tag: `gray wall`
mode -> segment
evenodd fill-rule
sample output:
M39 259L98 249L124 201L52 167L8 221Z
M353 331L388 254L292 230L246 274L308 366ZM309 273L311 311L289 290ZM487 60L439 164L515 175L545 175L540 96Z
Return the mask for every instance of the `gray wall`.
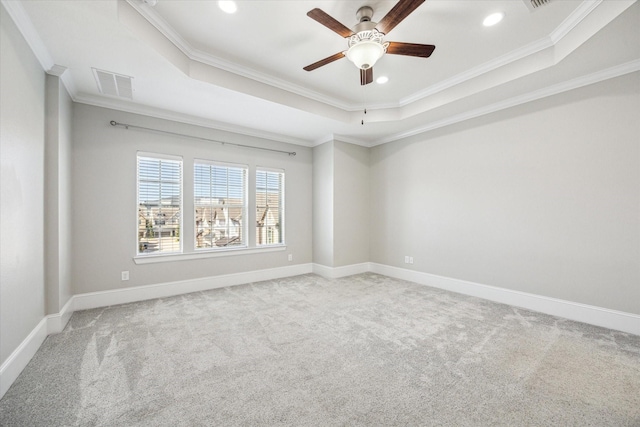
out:
M73 159L72 163L73 189L73 290L74 294L177 281L308 263L312 261L312 149L280 143L81 104L74 104ZM139 151L183 156L184 178L184 219L182 232L184 252L194 252L193 200L188 196L193 194L193 159L206 159L245 164L250 168L249 184L253 182L256 166L284 169L286 174L286 251L269 252L138 265L133 262L137 246L136 155ZM224 141L297 152L296 156L249 149L151 132L111 127L110 120ZM254 242L255 212L249 209L249 242ZM121 271L130 271L130 281L121 281ZM287 254L293 254L293 262L287 260Z
M45 103L46 112L45 127L45 205L45 270L46 314L57 314L69 300L71 296L71 237L72 233L71 220L71 139L72 117L72 101L58 76L47 75Z
M333 267L334 247L334 221L333 217L334 203L333 199L334 185L334 142L331 141L313 148L313 258L313 262L318 264Z
M634 73L401 141L375 147L372 151L371 180L372 219L371 226L371 261L418 271L623 311L640 314L640 119L640 74ZM404 255L414 256L415 265L404 265Z
M4 362L47 313L56 314L73 294L184 280L313 262L334 268L368 261L640 314L640 120L640 74L635 73L369 150L336 141L311 149L80 104L73 104L57 78L47 76L2 6L0 10L0 211L0 363ZM184 157L185 194L190 194L193 158L203 158L248 164L252 173L257 165L286 169L286 251L138 265L133 262L136 246L136 151L176 154ZM111 127L110 119L239 143L296 151L296 158L160 134ZM186 252L193 251L192 201L186 198L183 237ZM131 281L120 281L122 270L130 270ZM414 256L415 265L404 264L404 255ZM255 224L255 212L250 212L249 225Z
M58 152L58 177L59 189L58 201L59 213L58 226L61 231L58 238L59 260L59 283L58 292L60 309L68 302L72 295L71 267L72 263L72 237L73 233L72 212L72 166L71 162L72 156L72 138L73 102L58 78L59 97L58 101L59 105Z
M369 223L370 211L369 188L370 150L367 148L335 140L334 161L334 261L333 267L369 262Z
M0 254L0 365L32 331L44 316L44 245L43 241L44 159L44 117L45 73L4 8L0 6L0 119Z
M314 246L313 259L314 263L330 267L338 267L368 262L369 258L369 149L335 140L313 147L313 204L313 232Z

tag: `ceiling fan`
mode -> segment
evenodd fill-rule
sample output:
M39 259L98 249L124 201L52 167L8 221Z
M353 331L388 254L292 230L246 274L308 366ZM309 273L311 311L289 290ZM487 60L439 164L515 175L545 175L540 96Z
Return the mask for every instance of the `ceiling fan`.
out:
M373 10L370 6L362 6L356 14L359 23L350 29L317 7L306 14L306 15L348 40L348 50L340 52L302 68L307 71L311 71L345 57L352 61L360 71L360 82L362 86L373 82L373 66L377 60L385 54L401 55L428 58L434 50L436 46L423 44L396 42L384 42L383 38L403 20L426 0L400 0L378 23L371 21Z

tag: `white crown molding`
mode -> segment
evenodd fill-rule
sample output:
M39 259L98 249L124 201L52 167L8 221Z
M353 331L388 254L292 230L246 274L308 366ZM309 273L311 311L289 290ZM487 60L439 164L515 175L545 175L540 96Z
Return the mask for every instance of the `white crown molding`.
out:
M357 145L369 148L371 147L371 143L360 139L355 138L337 134L333 134L332 138L334 141L338 141L355 145Z
M213 57L211 55L195 49L183 53L193 60L243 77L248 78L291 93L347 111L356 111L362 108L359 106L355 106L344 101L333 97L327 96L318 92L310 90L306 88L249 68L240 66L229 61Z
M148 107L138 104L126 103L120 100L81 94L72 97L75 102L107 108L209 128L264 139L307 147L314 147L335 140L370 148L379 145L392 142L488 114L525 103L602 81L640 70L639 59L548 87L479 108L448 117L444 119L373 141L369 141L337 134L330 134L314 141L309 141L232 125L225 123L196 117L171 111ZM63 77L70 74L64 72Z
M372 147L371 143L360 139L341 135L337 134L328 134L323 137L318 139L313 142L312 147L318 146L328 142L337 141L343 142L368 148Z
M499 57L440 82L425 89L400 100L399 105L403 107L447 89L448 89L498 69L552 47L558 43L593 11L601 4L603 0L585 0L555 29L549 35Z
M314 147L319 146L325 143L330 142L334 140L334 135L332 134L328 134L314 141L312 145Z
M518 49L454 76L444 80L407 97L400 99L399 106L404 107L442 91L446 90L498 69L514 62L522 59L553 46L552 40L548 37L544 37Z
M308 147L313 147L334 139L366 147L371 147L401 139L526 102L574 88L583 78L576 79L477 109L465 112L400 133L373 141L332 134L318 140L312 141L281 135L151 107L123 102L119 100L78 93L71 71L64 72L61 65L55 64L20 1L0 0L18 27L46 72L53 74L61 73L60 77L73 101L113 109L195 125L248 136ZM441 82L411 96L401 99L398 105L368 106L374 112L380 108L397 111L418 101L466 82L554 46L579 25L584 19L606 1L600 0L584 0L550 35L505 55ZM151 8L133 0L125 0L145 19L192 60L208 66L216 67L319 102L350 112L362 109L360 105L353 105L315 93L311 93L304 88L287 83L258 72L203 53L192 48L160 18L158 14ZM636 0L623 2L628 7ZM626 64L616 68L624 69ZM611 77L602 77L602 81Z
M496 70L553 46L559 42L584 19L604 1L602 0L583 0L581 4L555 29L547 36L497 58L454 76L399 100L400 102L368 106L372 110L401 108L445 90L456 86L478 77ZM125 0L190 59L247 78L350 112L362 109L361 105L352 104L282 80L250 68L239 65L194 48L159 15L153 8L132 0Z
M55 65L54 61L38 33L36 29L20 1L0 0L3 5L14 22L19 29L26 41L44 70L47 71L51 70Z
M64 74L67 69L66 67L59 65L55 64L48 70L46 70L46 73L53 76L60 77Z
M576 10L559 25L549 36L554 45L558 43L563 38L568 34L594 10L601 4L603 0L584 0Z
M230 124L171 111L120 100L97 96L81 93L71 97L75 102L105 108L162 119L233 133L246 136L264 139L307 147L313 147L312 142L296 138Z
M0 0L0 3L3 5L25 39L44 71L48 74L60 77L67 91L72 97L76 92L76 86L69 72L64 72L68 69L61 65L55 64L54 60L39 35L36 29L20 1Z
M27 42L45 72L60 78L71 98L75 102L137 114L185 123L238 134L248 136L307 147L314 146L311 142L297 138L252 129L165 110L154 108L110 98L78 93L72 74L66 67L55 63L51 55L39 35L20 1L0 0L0 2L5 8ZM132 2L128 2L138 11L138 6Z
M361 107L352 105L342 100L337 99L289 82L251 68L240 65L194 48L176 31L151 7L133 0L126 0L130 5L163 35L170 41L186 56L191 60L241 76L283 90L347 111L355 111Z
M571 90L603 81L630 73L640 71L640 59L619 65L544 88L514 97L479 108L448 117L407 131L395 134L388 137L377 140L371 144L371 147L383 144L393 142L440 128L495 112L543 98L555 95Z
M67 91L68 94L73 98L77 92L77 89L74 81L70 75L70 72L66 72L68 68L57 64L55 64L48 70L44 70L47 74L58 77L62 82Z

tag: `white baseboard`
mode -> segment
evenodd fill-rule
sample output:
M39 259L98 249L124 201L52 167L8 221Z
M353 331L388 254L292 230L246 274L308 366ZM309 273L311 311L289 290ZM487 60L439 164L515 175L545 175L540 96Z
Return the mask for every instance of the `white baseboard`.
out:
M178 295L255 282L293 276L312 272L312 264L297 264L297 265L239 273L157 284L106 291L73 295L73 311L89 309L133 302Z
M32 331L0 367L0 399L4 395L35 354L48 335L62 332L74 311L114 305L195 292L235 285L312 273L313 268L311 263L268 269L182 281L158 284L100 292L73 295L60 312L44 317Z
M46 338L48 334L47 318L45 316L15 350L11 354L0 367L0 399L4 395L33 357Z
M318 264L309 263L277 268L151 285L75 295L70 299L60 312L43 318L32 331L0 367L0 398L4 395L11 385L26 366L49 334L58 333L63 330L74 311L165 297L260 281L313 273L329 278L338 278L365 272L371 272L424 285L490 300L568 319L638 335L640 335L640 315L632 314L609 309L471 282L374 263L364 263L333 268Z
M527 309L564 318L637 335L640 335L640 315L613 310L559 299L471 282L374 263L370 263L372 272L433 287Z
M45 316L17 348L12 353L2 365L0 368L0 399L3 396L36 353L48 335L62 332L73 313L71 309L74 298L70 298L60 312L52 315Z
M67 324L73 313L72 309L73 303L73 298L72 296L59 313L54 314L46 316L47 324L47 335L59 333L64 329Z
M330 267L323 265L315 263L313 265L313 273L314 273L326 278L339 278L371 271L370 263L366 262L367 263L355 264L338 267Z

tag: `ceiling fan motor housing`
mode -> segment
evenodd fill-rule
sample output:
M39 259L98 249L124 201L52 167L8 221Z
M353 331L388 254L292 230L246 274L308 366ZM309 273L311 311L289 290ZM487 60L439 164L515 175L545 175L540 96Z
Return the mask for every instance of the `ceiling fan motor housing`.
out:
M374 12L372 8L368 6L364 6L357 10L356 16L359 23L353 27L353 32L356 34L362 31L369 31L375 28L378 23L371 21Z
M359 69L366 70L372 67L375 63L386 51L388 43L383 43L383 38L384 34L380 32L375 28L378 23L371 21L373 14L373 9L368 6L364 6L357 10L356 16L359 21L353 28L354 33L348 40L348 45L347 58L353 62Z
M360 8L359 8L357 12L356 13L356 17L359 23L360 22L367 21L371 21L374 12L372 8L369 6L364 6Z

